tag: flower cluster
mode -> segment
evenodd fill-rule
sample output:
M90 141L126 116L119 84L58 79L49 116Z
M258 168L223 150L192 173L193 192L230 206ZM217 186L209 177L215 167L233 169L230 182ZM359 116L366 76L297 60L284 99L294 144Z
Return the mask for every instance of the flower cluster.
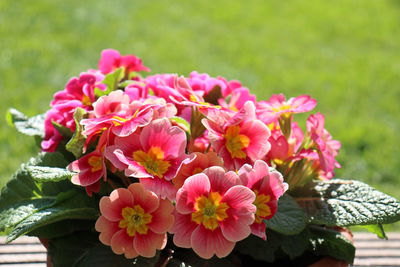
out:
M272 218L277 210L278 200L288 188L295 188L313 179L332 179L335 167L340 167L335 159L341 144L332 138L324 126L324 116L319 113L308 116L305 133L293 119L294 114L311 111L317 102L308 96L304 95L286 100L283 95L274 95L267 101L259 101L240 82L193 72L187 77L170 74L159 74L143 77L137 72L149 71L135 55L121 56L116 50L103 50L97 70L90 70L69 81L63 91L57 92L46 115L45 128L45 137L42 143L42 151L53 152L60 148L66 131L74 132L84 139L79 157L67 167L76 173L72 178L72 183L84 187L89 195L100 192L102 186L114 188L109 196L103 196L100 202L101 215L96 223L96 229L100 234L100 242L110 246L113 252L131 258L138 256L153 257L157 250L163 249L167 242L167 233L171 233L173 242L177 247L192 248L201 258L226 257L233 249L236 243L252 234L266 240L266 221ZM84 118L79 120L75 114L77 109L83 110Z

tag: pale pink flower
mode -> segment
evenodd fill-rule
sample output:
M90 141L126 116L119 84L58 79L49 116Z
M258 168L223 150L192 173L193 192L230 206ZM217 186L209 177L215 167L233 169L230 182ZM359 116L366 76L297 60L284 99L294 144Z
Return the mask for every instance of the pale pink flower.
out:
M174 222L174 217L172 214L174 208L170 201L159 199L153 192L145 190L140 183L135 183L130 185L127 189L121 188L115 190L108 196L102 197L99 204L100 206L101 215L96 222L95 229L100 233L99 238L102 243L111 247L112 251L116 254L123 254L127 258L133 258L139 256L151 258L155 256L156 250L160 250L164 248L167 242L167 237L166 233L172 226Z
M142 128L140 132L136 132L126 137L116 137L114 141L115 144L106 148L106 156L117 169L124 170L126 176L140 178L140 181L146 189L151 190L163 198L167 197L172 200L175 198L176 190L171 181L176 174L183 160L189 157L185 154L186 142L186 135L184 131L176 126L172 126L170 122L167 118L154 120L149 124Z
M233 250L235 243L249 236L251 232L250 226L254 221L254 213L256 210L253 204L255 197L254 193L248 188L242 185L238 175L234 172L226 172L222 167L209 167L201 173L194 175L185 180L183 187L178 190L177 196L175 218L175 223L170 232L174 234L173 240L176 246L186 248L191 248L202 258L209 259L215 254L220 258L227 256Z
M286 100L283 94L277 95L272 95L269 101L262 101L258 102L257 109L257 118L268 124L272 122L278 118L282 115L289 116L294 113L300 113L307 112L313 109L316 105L316 100L311 98L307 95L301 95L297 97Z
M224 161L225 166L230 170L236 170L246 163L251 163L258 159L265 157L270 148L269 142L267 141L270 135L270 131L267 126L255 117L255 105L249 100L238 113L229 113L224 111L212 113L210 113L207 119L203 119L202 122L209 132L209 138L213 149Z
M280 196L282 196L288 188L288 184L284 182L282 175L278 172L274 170L270 171L268 166L263 160L257 160L254 164L254 168L250 165L246 164L241 167L238 172L240 178L243 184L249 188L255 193L256 197L253 203L256 207L255 220L251 227L252 233L266 240L266 226L263 220L271 219L275 214L277 210L277 202Z
M115 50L111 49L104 49L101 54L101 58L98 65L99 70L104 74L110 73L116 69L124 66L126 73L135 72L145 71L149 71L151 70L142 64L142 60L134 55L129 55L121 56L119 52Z
M229 103L226 102L226 99L220 98L218 101L219 105L224 108L233 110L234 111L239 111L244 105L247 101L252 101L255 105L256 101L256 96L250 93L248 89L248 88L241 87L233 91L232 90L231 97Z

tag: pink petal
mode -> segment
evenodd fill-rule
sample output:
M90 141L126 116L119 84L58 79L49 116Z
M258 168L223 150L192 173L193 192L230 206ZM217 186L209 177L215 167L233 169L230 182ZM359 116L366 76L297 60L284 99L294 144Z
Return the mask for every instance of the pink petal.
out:
M236 243L226 240L221 232L220 228L218 228L213 231L205 229L203 226L198 226L194 231L192 235L191 241L191 245L194 251L201 257L205 259L210 259L215 253L219 258L226 257L233 249Z
M114 234L114 235L111 240L111 247L112 251L116 254L122 254L124 253L126 258L133 258L138 256L139 255L137 251L135 249L133 245L133 238L127 235L126 231L127 230L123 229Z
M111 244L111 240L114 234L120 230L122 229L118 227L118 223L109 221L103 216L100 216L96 222L95 227L96 231L100 232L99 239L102 243L106 245L110 245Z
M167 198L172 201L174 201L176 196L176 189L172 183L173 182L169 181L155 177L156 178L142 178L141 177L140 182L146 190L148 190L152 191L158 196L163 199Z
M174 212L175 220L174 224L172 228L169 232L174 234L173 239L174 244L179 247L188 248L192 247L191 246L191 237L192 233L198 226L198 224L197 224L191 220L191 214L185 214L185 215L178 213L176 211Z
M147 225L153 232L161 234L166 232L170 230L174 223L174 217L173 215L174 207L169 200L160 200L160 204L158 208L151 214L152 216L152 222Z
M132 193L128 190L124 188L119 188L111 192L110 197L102 197L99 204L102 215L107 219L111 221L118 221L122 219L122 215L121 213L123 208L128 207L133 207L133 198Z
M166 246L167 237L165 233L163 234L157 234L153 232L150 230L144 235L140 234L136 234L134 240L134 247L137 252L142 256L147 257L154 257L156 253L156 249L162 249Z
M242 183L241 182L238 176L235 172L228 172L226 173L224 169L221 167L217 166L213 166L204 170L203 173L208 176L210 183L212 191L219 192L220 194L224 194L228 189L235 185L239 185Z
M264 240L266 240L266 226L264 222L260 222L262 223L254 223L250 226L251 228L251 233L263 239Z
M144 189L143 185L139 183L133 183L129 185L128 190L130 191L134 198L134 205L139 205L144 209L145 213L151 213L155 211L159 206L159 200L157 196L152 192Z
M203 173L198 174L194 175L185 180L183 187L179 189L176 197L177 201L176 202L176 208L179 213L186 214L193 212L194 208L194 204L197 198L207 193L208 194L210 190L210 182L208 177Z

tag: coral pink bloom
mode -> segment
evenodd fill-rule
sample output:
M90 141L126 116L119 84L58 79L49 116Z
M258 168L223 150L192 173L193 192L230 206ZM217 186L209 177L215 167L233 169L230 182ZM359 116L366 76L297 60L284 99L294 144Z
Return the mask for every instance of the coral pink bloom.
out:
M183 187L178 191L177 196L175 218L175 223L170 232L174 234L173 241L177 247L192 248L202 258L209 259L215 254L220 258L227 256L233 250L235 243L245 238L251 233L250 226L254 221L255 206L252 204L255 199L254 193L248 188L242 185L240 180L237 174L233 172L226 172L222 167L210 167L203 172L189 177L184 183Z
M241 110L233 116L230 114L223 111L212 114L207 119L203 119L202 122L209 132L209 138L214 151L223 158L225 166L230 170L237 170L245 163L251 163L258 159L265 157L270 148L269 142L267 141L270 135L270 130L265 124L255 118L255 109L254 105L251 101L247 101Z
M153 121L142 129L140 133L134 133L126 137L116 137L113 146L106 148L106 156L114 166L121 170L124 170L126 176L141 178L140 181L146 189L151 190L163 198L167 197L171 200L175 198L176 190L171 181L175 175L183 160L189 157L185 154L186 142L186 135L184 131L176 126L172 126L170 122L167 118L162 118Z
M288 116L294 113L300 113L307 112L313 109L316 105L316 100L311 98L307 95L303 95L293 98L286 100L283 94L277 95L272 95L269 101L262 101L258 102L257 111L257 117L265 123L268 124L280 117L282 114L286 114Z
M95 228L100 234L99 238L102 243L111 247L112 251L117 254L124 254L126 258L133 258L138 256L149 257L154 257L157 249L160 250L164 248L167 242L167 237L166 233L172 226L174 222L174 217L172 213L174 209L173 205L167 200L160 200L153 192L145 190L140 183L135 183L130 185L127 189L121 188L114 190L109 197L102 197L99 204L100 206L101 215L96 222Z
M200 173L205 169L209 167L215 166L219 166L223 167L223 163L222 159L218 157L216 153L213 152L203 153L196 152L190 155L195 155L194 159L188 159L184 161L181 167L176 175L172 181L176 188L178 189L182 187L186 179L191 176L195 174Z
M266 235L265 231L266 227L263 221L265 219L271 219L277 211L277 201L288 188L288 184L283 182L283 177L278 171L270 171L268 166L264 161L258 160L254 164L254 168L247 164L243 165L238 172L240 178L243 184L249 188L255 193L256 197L253 203L256 207L255 220L251 227L252 233L266 240Z
M108 74L118 68L123 67L125 68L126 73L135 72L146 71L150 71L150 69L143 65L141 59L133 55L121 56L119 52L115 50L111 49L104 49L101 54L101 58L98 65L99 70L104 74Z
M307 121L307 131L309 135L315 144L319 155L321 167L325 174L324 176L327 178L332 178L333 174L334 167L341 168L340 164L335 160L335 158L341 146L340 142L336 140L333 140L331 135L324 127L325 121L324 116L320 112L314 115L310 115Z

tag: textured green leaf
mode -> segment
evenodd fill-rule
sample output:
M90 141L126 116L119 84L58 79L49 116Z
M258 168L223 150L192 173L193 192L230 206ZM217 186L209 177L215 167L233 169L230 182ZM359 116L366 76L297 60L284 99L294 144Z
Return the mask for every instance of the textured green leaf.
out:
M42 226L29 232L27 235L33 236L37 236L43 238L52 239L57 238L71 234L78 231L90 231L93 229L95 222L91 220L66 219L66 220L59 221Z
M322 256L330 256L337 259L346 261L351 264L353 263L355 255L355 248L350 241L346 238L339 232L328 228L318 227L309 227L310 235L310 243L314 254Z
M100 90L99 88L95 88L95 95L98 97L105 95L107 95L112 91L117 89L118 88L118 84L124 77L124 68L121 67L106 75L102 82L104 84L108 87L107 88L105 91Z
M316 182L312 190L308 192L303 192L303 196L297 196L296 200L305 211L309 221L315 224L319 224L331 226L340 226L363 225L392 223L400 220L400 203L396 199L377 190L362 182L349 180L334 179L328 182Z
M275 215L269 220L265 220L266 227L280 233L287 235L291 235L300 233L306 226L306 220L305 215L303 210L292 197L285 193L278 201L278 209Z
M59 193L50 205L47 201L45 206L41 205L32 210L26 210L25 214L19 214L17 215L24 218L16 224L14 228L8 237L6 242L9 242L29 232L42 226L66 219L95 220L98 216L98 210L95 208L96 204L94 199L90 198L82 192L71 190L71 191Z
M388 239L386 235L382 224L376 224L374 225L363 225L359 226L367 230L372 233L376 234L377 236L378 237L382 239Z
M76 128L75 132L70 140L66 145L66 149L70 152L73 153L76 158L77 158L81 157L86 138L82 133L83 129L83 127L80 123L80 121L86 117L87 115L86 111L84 109L77 107L73 115L76 127Z
M29 118L27 116L15 109L9 109L6 116L7 121L10 125L15 126L16 129L21 133L31 136L37 136L44 137L44 126L45 114L42 114Z
M67 179L69 179L74 175L77 173L68 170L64 168L51 167L35 166L28 166L26 167L28 171L28 172L34 180L39 181L51 181L55 182Z
M71 235L51 240L48 249L53 265L59 267L69 267L80 266L78 267L90 266L115 267L132 266L134 261L133 259L129 260L122 255L118 255L112 252L111 248L103 245L99 242L97 233L86 231L87 232L77 232Z
M33 165L39 166L64 167L67 163L61 154L57 153L40 153L37 157L33 158L27 163L22 165L21 167L1 191L0 198L0 232L9 233L14 232L10 238L11 239L21 234L26 233L43 225L54 222L58 220L70 218L88 218L86 216L93 214L92 210L79 211L75 208L92 208L97 206L93 199L89 198L86 194L83 189L72 184L69 180L65 180L56 182L47 182L35 181L28 170ZM52 208L56 211L66 211L63 213L55 213L49 218L47 213ZM76 195L71 195L67 198L66 192L73 189ZM74 211L67 211L68 208ZM94 201L91 205L89 201Z

